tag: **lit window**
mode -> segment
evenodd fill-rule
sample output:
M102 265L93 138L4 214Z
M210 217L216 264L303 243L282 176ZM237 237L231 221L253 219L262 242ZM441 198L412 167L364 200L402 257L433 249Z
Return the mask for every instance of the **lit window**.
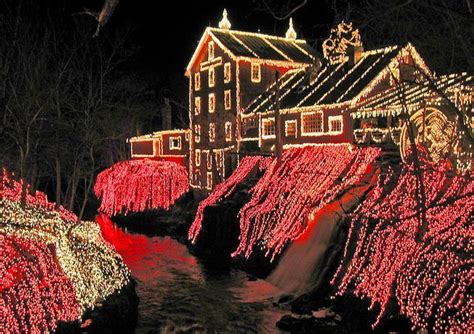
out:
M195 164L196 166L200 166L201 164L201 151L198 149L196 149L195 152Z
M260 64L254 63L252 63L251 66L251 81L257 83L259 83L261 80L261 68Z
M206 158L207 164L207 169L210 170L212 169L212 153L208 151L207 154L207 160Z
M208 103L209 113L213 113L215 110L215 95L214 93L210 93L208 97Z
M275 127L274 118L267 118L262 120L262 138L274 138L275 136Z
M177 137L170 137L169 142L169 149L172 150L181 150L181 137L179 136L175 136Z
M339 116L329 116L328 118L329 128L329 132L333 133L334 134L339 134L343 132L343 119L342 115L337 115Z
M296 137L296 121L294 120L288 120L286 121L285 122L285 133L286 137Z
M210 43L209 41L208 48L208 60L212 60L214 57L214 43L212 40Z
M230 90L226 90L225 92L224 99L225 110L230 110L231 108L231 92Z
M198 143L200 142L201 133L201 129L200 125L195 125L194 127L194 131L195 133L194 134L195 142Z
M201 86L200 73L198 72L196 72L194 76L195 82L194 80L195 89L196 91L200 90Z
M209 87L214 87L215 83L215 72L214 68L209 68L208 75L208 79Z
M323 120L322 116L323 116L322 112L314 112L310 113L302 114L302 133L305 134L311 134L322 133L323 131Z
M195 102L194 113L195 115L199 115L201 111L201 98L199 97L195 97Z
M225 125L225 137L226 141L231 141L232 139L232 123L230 122L226 122Z
M210 123L209 126L209 140L210 142L214 142L215 140L216 134L215 123Z
M231 81L231 64L229 63L225 63L224 66L224 82L227 83Z
M211 190L212 189L212 185L213 181L212 172L208 171L210 172L207 172L207 183L206 185L207 189Z

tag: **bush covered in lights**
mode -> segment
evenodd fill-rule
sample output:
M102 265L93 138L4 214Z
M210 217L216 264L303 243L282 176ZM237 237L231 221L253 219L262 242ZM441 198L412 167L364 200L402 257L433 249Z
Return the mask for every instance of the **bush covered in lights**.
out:
M430 329L436 332L467 332L472 330L474 261L474 181L471 175L452 175L445 164L433 165L426 161L422 165L424 183L426 190L426 214L428 229L420 241L417 235L420 226L418 201L416 195L416 180L414 167L410 164L403 165L403 171L397 173L392 170L388 175L380 178L377 184L353 214L350 226L349 235L344 252L343 260L332 283L337 284L340 295L351 289L357 296L367 297L372 300L372 305L378 304L381 308L375 327L382 317L391 298L394 294L400 307L400 312L410 319L415 329Z
M186 168L178 163L167 161L158 161L146 159L139 159L120 162L105 170L98 175L94 189L96 196L101 199L101 203L99 211L110 216L132 212L141 212L145 210L161 208L167 209L172 206L179 197L189 190L188 176Z
M62 208L56 210L54 204L48 201L44 194L37 192L35 196L29 195L24 209L20 204L22 183L14 180L4 170L2 174L0 193L0 268L1 274L0 283L2 316L0 318L0 329L10 333L39 332L55 331L58 321L70 321L78 319L86 309L93 309L96 304L128 283L129 279L129 272L118 254L101 237L99 226L92 222L80 222L75 215Z
M251 190L251 199L240 211L240 231L239 244L232 256L243 255L248 258L258 245L274 258L290 240L295 240L305 232L310 213L315 212L344 191L359 182L381 151L376 148L353 148L348 145L320 145L322 146L297 147L286 150L279 164L275 159L271 162L267 160L264 164L266 171L260 180ZM234 173L221 187L217 187L209 197L208 202L213 203L234 187L255 164L252 160L243 159L240 166ZM202 211L197 216L190 230L189 238L195 242L200 231L202 216Z

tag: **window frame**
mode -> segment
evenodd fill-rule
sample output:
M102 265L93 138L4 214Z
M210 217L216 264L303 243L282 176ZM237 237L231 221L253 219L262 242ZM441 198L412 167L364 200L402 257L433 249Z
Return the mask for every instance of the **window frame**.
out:
M260 83L261 81L261 64L259 63L251 63L251 82L256 83ZM256 73L256 75L254 78L254 73Z
M286 120L285 123L285 135L286 137L297 138L297 121L295 120ZM293 135L289 135L288 132L288 130L290 123L293 127L294 125L294 133Z
M194 160L195 166L197 167L201 166L201 150L199 149L195 149L195 153Z
M211 60L215 58L215 46L214 41L209 41L208 46L208 60Z
M201 126L199 124L195 124L194 127L194 142L196 143L200 143L201 139Z
M267 118L262 118L261 135L262 138L265 139L272 139L276 138L276 130L275 119L274 117L271 117ZM266 134L265 132L265 128L269 122L273 123L273 134Z
M216 138L216 124L214 122L210 122L212 123L209 123L209 128L208 132L209 136L209 142L215 142Z
M169 139L169 149L172 150L181 150L182 148L182 140L181 136L170 136ZM178 142L178 144L176 147L173 142L175 140L179 141Z
M215 71L214 67L210 67L208 70L208 86L210 87L214 87L215 85Z
M200 72L195 72L194 77L194 87L195 91L199 91L201 88L201 77Z
M195 96L194 103L194 115L199 115L201 113L202 105L201 97L199 96Z
M231 94L231 90L229 89L224 91L224 109L227 110L231 110L232 105Z
M208 171L207 173L206 182L206 189L211 190L212 188L213 180L212 171Z
M324 115L323 111L315 111L311 112L306 112L301 114L301 136L319 136L324 135ZM320 115L321 117L321 131L305 131L305 117L313 116L316 115Z
M210 113L214 113L216 108L216 102L215 93L210 93L208 96L208 112Z
M230 62L226 62L224 65L224 83L228 83L231 82L232 79L231 64Z
M232 122L229 121L225 123L225 140L228 142L232 141Z
M333 116L329 116L328 119L329 133L335 135L342 134L344 130L344 126L343 117L342 115L337 115ZM340 130L333 130L332 122L334 121L340 121Z

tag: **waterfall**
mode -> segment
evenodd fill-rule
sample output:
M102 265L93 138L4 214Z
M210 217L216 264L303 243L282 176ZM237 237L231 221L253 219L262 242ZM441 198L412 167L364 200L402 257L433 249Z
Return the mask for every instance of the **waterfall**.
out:
M266 280L286 293L291 293L300 294L305 292L310 289L312 284L317 276L325 268L319 268L326 252L331 242L339 220L358 203L360 198L367 191L368 185L357 187L348 191L340 198L326 205L318 211L309 216L308 228L303 235L292 243L281 259L278 265Z

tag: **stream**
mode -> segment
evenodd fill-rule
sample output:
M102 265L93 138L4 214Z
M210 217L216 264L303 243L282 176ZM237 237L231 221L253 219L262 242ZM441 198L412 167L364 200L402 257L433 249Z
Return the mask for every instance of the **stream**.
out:
M133 233L115 225L109 220L99 221L104 238L114 245L138 282L137 293L139 297L137 333L279 333L275 324L285 312L273 305L274 288L264 281L250 282L247 273L230 268L210 269L188 252L186 246L169 237L162 237Z

